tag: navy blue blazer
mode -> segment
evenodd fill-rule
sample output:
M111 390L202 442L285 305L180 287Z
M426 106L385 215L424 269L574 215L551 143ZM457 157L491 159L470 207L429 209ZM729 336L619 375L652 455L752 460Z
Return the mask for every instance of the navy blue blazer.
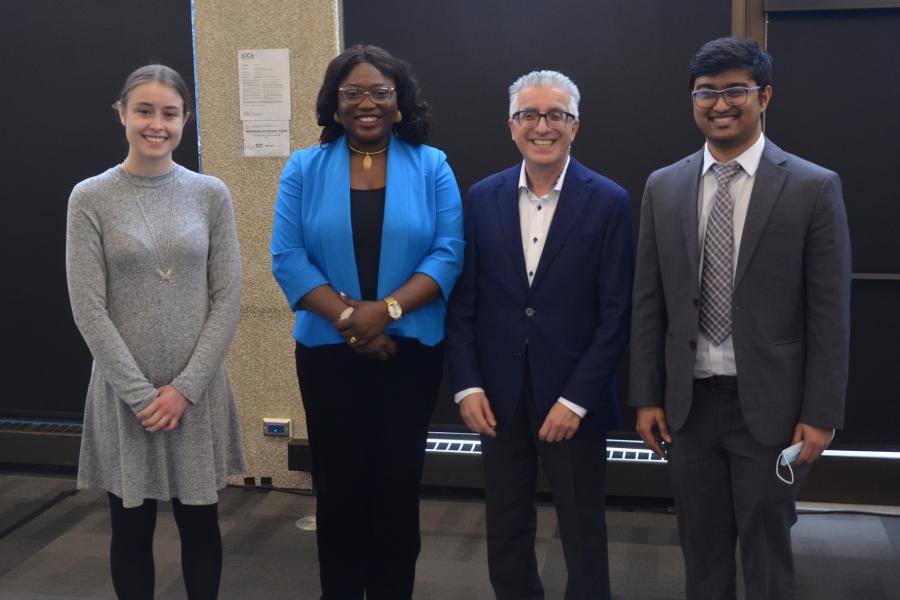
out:
M588 410L579 430L606 431L615 426L618 415L614 393L615 375L627 343L634 262L633 231L628 192L609 179L589 170L572 158L566 173L559 200L532 286L528 285L518 211L518 184L521 164L481 180L470 189L464 211L466 245L463 271L448 305L446 348L453 392L472 387L483 387L501 429L509 421L520 398L525 362L529 363L538 416L542 419L560 396Z

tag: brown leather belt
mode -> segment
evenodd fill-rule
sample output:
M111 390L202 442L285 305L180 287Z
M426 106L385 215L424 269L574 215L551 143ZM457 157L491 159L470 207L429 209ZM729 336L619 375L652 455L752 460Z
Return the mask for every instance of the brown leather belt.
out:
M738 391L737 376L728 376L716 375L711 377L699 379L694 379L694 385L703 387L715 392L726 392L735 393Z

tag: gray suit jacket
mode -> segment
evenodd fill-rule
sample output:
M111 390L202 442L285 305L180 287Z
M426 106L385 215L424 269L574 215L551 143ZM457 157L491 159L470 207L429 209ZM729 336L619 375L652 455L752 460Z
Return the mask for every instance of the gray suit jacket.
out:
M850 248L846 215L838 174L783 151L767 139L753 187L738 256L733 293L733 333L740 405L750 432L759 443L772 446L789 442L797 421L825 428L842 428L848 371L849 338ZM664 406L670 428L681 429L690 413L699 311L698 193L703 156L701 151L649 175L642 203L633 300L629 396L629 406Z

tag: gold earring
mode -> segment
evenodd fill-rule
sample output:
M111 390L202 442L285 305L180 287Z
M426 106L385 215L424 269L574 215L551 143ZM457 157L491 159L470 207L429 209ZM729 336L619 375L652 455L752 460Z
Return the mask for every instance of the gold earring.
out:
M336 110L333 114L333 120L337 123L341 123L341 122L338 114Z
M395 116L395 123L399 123L402 121L403 117L401 110L397 110Z

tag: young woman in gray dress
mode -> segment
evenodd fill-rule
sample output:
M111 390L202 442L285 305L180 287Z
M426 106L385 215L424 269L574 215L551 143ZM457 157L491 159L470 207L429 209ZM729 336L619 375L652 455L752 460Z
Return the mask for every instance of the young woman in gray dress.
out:
M188 597L192 600L216 598L223 559L217 511L217 491L226 485L228 476L246 471L236 410L224 363L240 315L241 267L232 203L228 189L220 180L192 172L172 162L191 108L190 92L178 73L162 65L147 65L130 74L114 107L125 130L129 151L123 163L79 183L69 197L66 260L69 293L75 321L94 359L86 403L77 487L108 490L112 530L110 558L113 584L119 598L136 599L153 598L154 576L152 546L157 500L171 500L182 543L182 565Z

